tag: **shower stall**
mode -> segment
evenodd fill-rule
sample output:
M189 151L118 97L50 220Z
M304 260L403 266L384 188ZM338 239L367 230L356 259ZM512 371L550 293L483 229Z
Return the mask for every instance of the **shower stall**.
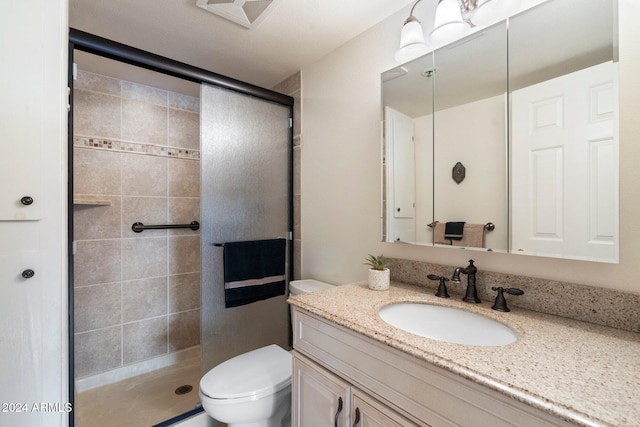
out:
M70 385L74 414L70 425L108 425L115 411L127 419L111 422L153 425L196 408L199 378L214 366L235 355L272 343L289 347L289 314L285 295L234 308L225 308L222 248L225 242L283 238L287 240L287 278L292 273L292 159L292 98L72 29L70 33L70 60L79 64L69 79L72 90L70 120L70 238L73 255L70 270ZM124 390L134 390L134 397L128 397Z

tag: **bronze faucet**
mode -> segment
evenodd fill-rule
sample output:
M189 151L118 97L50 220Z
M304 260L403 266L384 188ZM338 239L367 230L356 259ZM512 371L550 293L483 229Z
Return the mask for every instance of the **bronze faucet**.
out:
M463 299L464 302L473 303L479 303L482 301L477 297L476 280L477 267L474 266L474 260L469 260L469 264L466 268L458 267L455 268L452 279L451 279L453 283L460 283L460 273L467 275L467 286L466 293Z

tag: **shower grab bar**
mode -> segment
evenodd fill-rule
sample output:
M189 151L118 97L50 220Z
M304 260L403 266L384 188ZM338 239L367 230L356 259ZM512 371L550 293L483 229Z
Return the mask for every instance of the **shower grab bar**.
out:
M199 229L200 225L198 221L193 221L189 224L179 224L157 225L144 225L143 223L139 222L134 223L131 228L134 232L139 233L144 230L151 229L181 229L188 228L195 231Z

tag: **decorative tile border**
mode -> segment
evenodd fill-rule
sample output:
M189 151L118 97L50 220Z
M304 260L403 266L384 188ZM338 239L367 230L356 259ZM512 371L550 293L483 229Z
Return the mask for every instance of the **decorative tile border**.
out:
M107 150L156 156L177 158L193 160L200 160L200 151L180 148L141 143L122 141L114 139L87 137L85 136L74 136L74 146L85 148Z
M479 270L476 284L479 296L483 303L492 304L496 294L490 287L514 287L523 289L526 294L519 296L506 296L510 307L517 307L634 332L640 332L640 295L617 290L515 275ZM439 282L427 279L428 273L447 277L451 277L455 267L424 262L391 258L390 263L391 279L397 281L432 289L434 293ZM462 277L463 283L454 285L448 281L448 289L452 297L462 297L466 288L466 277Z

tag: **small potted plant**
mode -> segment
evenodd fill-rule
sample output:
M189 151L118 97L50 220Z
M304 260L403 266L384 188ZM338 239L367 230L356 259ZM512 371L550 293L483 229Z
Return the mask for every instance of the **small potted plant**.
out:
M390 271L387 267L388 261L383 255L375 256L369 254L364 264L370 266L368 273L368 288L375 290L386 290L389 288L390 276Z

